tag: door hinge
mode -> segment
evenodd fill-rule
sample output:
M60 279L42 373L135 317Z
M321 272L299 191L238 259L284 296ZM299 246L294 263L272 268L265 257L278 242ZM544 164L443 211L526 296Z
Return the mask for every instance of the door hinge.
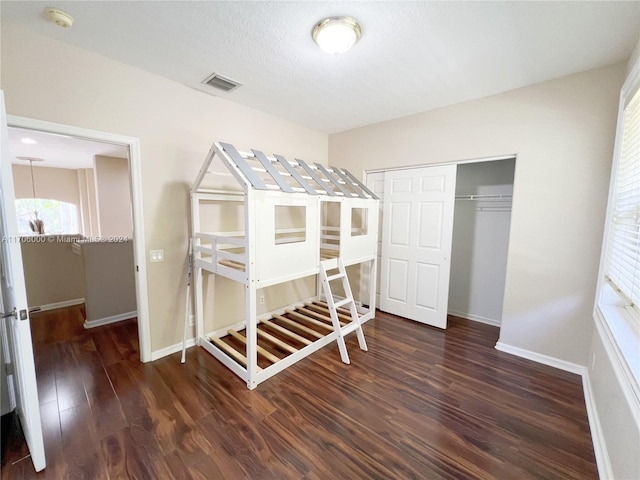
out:
M6 376L12 376L14 373L13 363L6 363L4 366Z

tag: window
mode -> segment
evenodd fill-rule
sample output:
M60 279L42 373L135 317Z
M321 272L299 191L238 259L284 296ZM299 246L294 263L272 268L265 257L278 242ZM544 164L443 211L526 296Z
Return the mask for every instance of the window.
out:
M275 244L282 244L306 242L306 206L275 205Z
M368 231L367 227L368 213L368 208L351 208L351 236L356 236L367 235Z
M38 218L43 221L45 234L79 234L77 205L52 199L16 199L16 207L18 226L18 233L21 235L31 235L35 234L30 225L35 218L34 212L38 212Z
M632 389L640 394L640 87L640 63L637 63L622 90L621 101L612 173L605 239L603 247L598 297L596 308L596 325L602 336L608 338Z
M637 90L625 107L622 116L622 129L617 162L614 172L611 211L606 257L605 277L621 298L633 318L640 316L640 90Z

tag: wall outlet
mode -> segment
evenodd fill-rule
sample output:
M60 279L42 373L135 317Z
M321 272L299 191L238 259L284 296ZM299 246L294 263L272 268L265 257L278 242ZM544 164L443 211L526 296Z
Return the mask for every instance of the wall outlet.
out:
M259 298L259 302L261 305L265 304L265 299L264 295L261 295Z
M190 314L189 317L189 326L194 326L195 322L195 318L194 314Z

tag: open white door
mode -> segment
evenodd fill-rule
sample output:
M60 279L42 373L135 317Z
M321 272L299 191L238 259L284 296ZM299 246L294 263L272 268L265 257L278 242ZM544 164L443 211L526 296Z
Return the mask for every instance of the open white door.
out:
M456 165L446 165L385 172L384 183L383 237L381 257L380 310L441 328L446 328L455 195Z
M15 207L15 196L8 141L8 134L4 98L4 93L0 90L0 202L0 218L1 252L0 256L1 304L3 319L6 324L7 338L11 362L10 366L15 395L16 409L32 459L35 470L39 471L45 468L45 456L31 334L21 252L18 234Z

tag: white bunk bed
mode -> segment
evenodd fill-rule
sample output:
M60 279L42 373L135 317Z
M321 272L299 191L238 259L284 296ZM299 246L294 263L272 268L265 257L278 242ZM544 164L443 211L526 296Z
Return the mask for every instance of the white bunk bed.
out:
M250 389L332 341L338 340L343 361L349 362L342 338L344 333L357 330L361 348L366 349L361 329L356 324L373 318L375 311L376 258L378 233L378 198L347 170L308 164L301 160L289 161L280 155L268 156L259 151L241 152L229 144L216 142L212 146L191 189L195 312L197 343L245 381ZM221 329L205 332L204 311L205 277L211 274L227 278L245 286L244 317ZM316 296L259 316L257 290L292 281L317 274ZM359 302L350 302L353 309L337 308L322 292L321 279L337 279L339 275L327 276L327 269L338 269L339 263L357 271L359 265L360 285L369 285ZM242 230L203 232L207 201L230 206L242 211ZM214 161L220 161L225 168L215 168ZM207 180L213 178L213 189ZM230 175L235 182L229 184ZM216 188L222 183L225 188Z

